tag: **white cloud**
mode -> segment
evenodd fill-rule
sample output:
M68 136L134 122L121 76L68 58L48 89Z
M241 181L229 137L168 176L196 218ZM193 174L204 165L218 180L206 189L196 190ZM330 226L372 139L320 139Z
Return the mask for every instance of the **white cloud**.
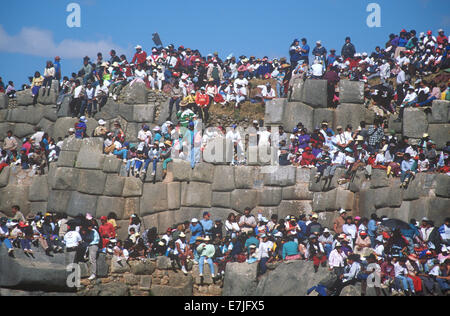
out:
M111 39L107 39L98 41L83 41L72 39L66 39L57 44L54 40L52 32L34 27L25 27L16 35L9 35L0 24L0 52L18 53L42 57L46 57L51 58L55 56L60 56L65 59L70 59L81 58L85 56L95 57L98 52L109 52L112 48L119 52L127 51L113 43Z

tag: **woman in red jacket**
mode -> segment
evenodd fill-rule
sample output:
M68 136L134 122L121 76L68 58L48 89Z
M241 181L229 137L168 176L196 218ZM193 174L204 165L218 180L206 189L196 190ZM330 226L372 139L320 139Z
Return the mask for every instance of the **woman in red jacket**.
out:
M197 105L200 110L200 115L202 120L205 125L208 120L209 116L209 107L210 97L206 94L206 90L203 86L197 93L195 100Z
M301 158L300 166L310 166L314 165L316 158L312 153L312 149L310 147L306 147L302 155L302 160Z

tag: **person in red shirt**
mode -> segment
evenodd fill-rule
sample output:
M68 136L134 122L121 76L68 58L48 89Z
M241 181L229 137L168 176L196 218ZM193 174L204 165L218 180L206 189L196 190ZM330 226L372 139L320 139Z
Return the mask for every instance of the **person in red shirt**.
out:
M314 165L316 158L312 153L312 149L310 147L306 147L302 155L302 159L300 163L301 166L307 166Z
M144 67L146 63L147 55L145 51L143 51L141 46L139 45L135 47L136 51L136 52L131 62L131 64L135 64L135 63L143 66Z
M198 91L195 100L199 110L200 110L200 115L203 122L205 123L208 121L209 115L209 110L208 106L210 101L209 97L206 93L206 91L205 87L202 87L199 92Z
M439 29L438 32L439 36L438 34L437 41L438 45L444 45L445 40L449 41L448 40L448 37L444 34L444 30L443 29Z
M100 220L101 220L101 225L99 228L99 233L102 238L102 248L105 248L111 239L114 239L116 236L115 228L112 224L108 222L108 220L106 216L102 216Z

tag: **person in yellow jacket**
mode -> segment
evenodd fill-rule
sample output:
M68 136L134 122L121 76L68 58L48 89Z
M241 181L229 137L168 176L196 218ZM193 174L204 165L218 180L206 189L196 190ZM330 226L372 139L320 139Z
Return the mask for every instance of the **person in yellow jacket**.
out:
M33 97L33 104L34 106L37 102L39 91L42 85L43 85L44 79L38 71L36 71L32 81L31 90Z

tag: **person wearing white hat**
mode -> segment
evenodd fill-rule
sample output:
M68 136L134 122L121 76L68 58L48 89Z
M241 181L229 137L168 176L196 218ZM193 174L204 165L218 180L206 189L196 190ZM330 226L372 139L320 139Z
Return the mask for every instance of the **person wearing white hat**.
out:
M135 64L135 63L139 65L144 66L146 62L147 57L147 53L146 52L142 50L142 46L138 45L135 47L136 51L136 52L131 62L131 64Z
M214 257L215 253L215 247L214 245L210 243L210 239L208 235L204 239L205 242L200 244L196 249L199 257L199 274L200 278L203 278L203 269L205 262L206 261L210 267L211 276L214 281L215 277L215 269L214 264L212 258Z
M200 224L199 225L199 221L197 218L193 218L189 227L189 229L191 233L191 237L189 243L191 245L195 244L197 238L201 236L203 232L203 230Z
M106 127L105 128L106 122L102 119L101 118L98 122L99 126L98 125L94 131L93 137L105 137L108 133L108 131Z
M328 260L328 265L339 278L344 272L345 262L345 260L347 257L345 253L342 249L342 246L340 242L336 242L335 245L335 249L333 249L330 253Z
M181 267L182 272L186 275L188 274L186 267L186 262L188 258L193 258L193 255L191 250L189 246L186 241L186 236L184 232L179 233L179 238L175 241L175 245L174 254L177 258L178 263Z
M327 228L325 228L322 235L318 238L318 240L322 245L327 256L327 258L330 254L332 250L332 245L334 241L334 239L329 229Z

